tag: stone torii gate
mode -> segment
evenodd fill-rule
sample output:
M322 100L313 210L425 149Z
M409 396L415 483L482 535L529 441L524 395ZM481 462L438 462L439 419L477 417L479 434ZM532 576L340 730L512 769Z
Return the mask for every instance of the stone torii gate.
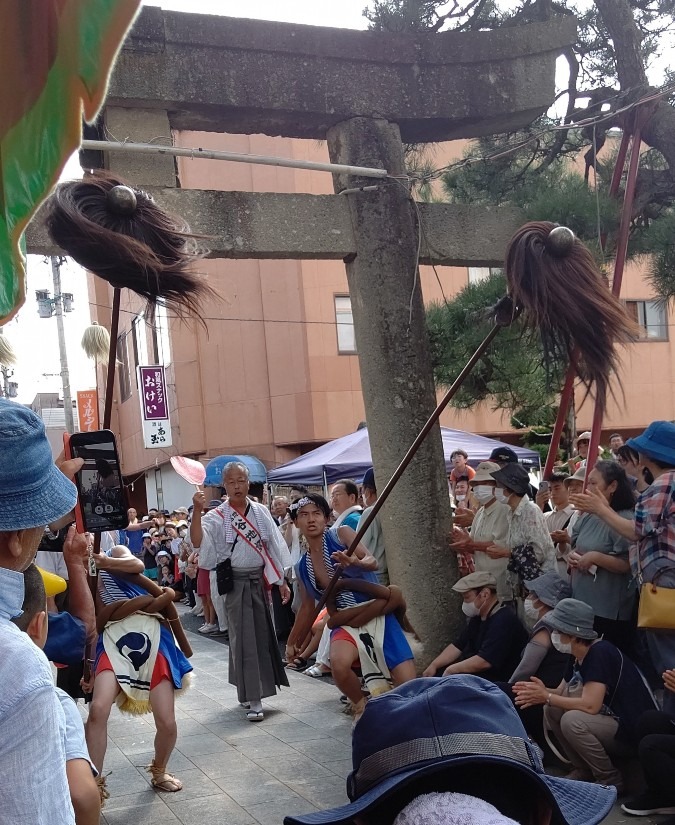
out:
M168 12L146 6L125 43L112 78L104 116L109 133L132 142L145 142L175 130L198 130L327 140L331 162L386 169L391 176L405 176L404 143L427 143L492 134L527 125L553 102L555 57L575 39L574 19L568 18L487 32L396 35ZM343 259L346 265L369 433L378 486L383 487L436 404L418 269L418 232L417 213L403 179L376 180L334 175L335 192L373 184L376 190L331 196L185 190L177 188L173 158L110 152L106 166L147 189L161 204L185 217L194 231L212 237L210 257L293 259ZM412 621L426 646L427 657L447 643L456 620L448 611L457 567L447 544L451 523L440 435L436 428L402 478L381 514L391 576L406 592ZM508 236L524 221L517 210L419 203L421 263L479 266L500 263ZM53 252L39 219L28 229L29 252Z

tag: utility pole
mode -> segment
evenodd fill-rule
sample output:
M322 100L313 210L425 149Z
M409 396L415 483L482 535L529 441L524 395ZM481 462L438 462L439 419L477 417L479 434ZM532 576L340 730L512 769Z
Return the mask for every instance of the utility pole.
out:
M61 288L61 276L60 272L61 260L58 256L51 256L51 266L53 278L54 298L54 303L57 325L61 370L66 431L71 434L74 432L74 426L73 409L70 385L69 369L68 365L63 315L64 311L64 298Z

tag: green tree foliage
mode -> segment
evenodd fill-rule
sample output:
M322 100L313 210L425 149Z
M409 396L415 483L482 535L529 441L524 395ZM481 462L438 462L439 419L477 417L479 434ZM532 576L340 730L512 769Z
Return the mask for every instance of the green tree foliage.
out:
M480 401L489 400L496 408L514 412L522 423L549 425L556 394L550 388L558 383L566 365L562 363L543 365L541 347L537 336L525 330L517 319L511 326L502 330L466 380L462 388L451 403L457 408L470 408ZM450 302L433 304L428 308L427 317L435 379L439 386L449 387L491 328L490 314L485 308L494 305L505 293L505 279L502 274L494 273L487 279L468 286Z

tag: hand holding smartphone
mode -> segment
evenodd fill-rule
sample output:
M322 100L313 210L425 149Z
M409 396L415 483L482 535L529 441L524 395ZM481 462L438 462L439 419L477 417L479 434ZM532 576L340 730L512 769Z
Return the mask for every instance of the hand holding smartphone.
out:
M76 525L78 532L102 532L126 528L128 522L126 492L124 488L114 434L109 429L84 433L64 434L64 447L66 458L81 458L84 462L74 479L78 492L78 502L75 509Z

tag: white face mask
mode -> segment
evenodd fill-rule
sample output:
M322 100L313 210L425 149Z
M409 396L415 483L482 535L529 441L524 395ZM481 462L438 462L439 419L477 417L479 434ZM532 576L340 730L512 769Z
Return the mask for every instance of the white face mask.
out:
M490 485L477 485L473 487L473 493L479 503L484 504L495 497L495 489Z
M552 644L557 651L564 654L571 654L571 642L563 643L561 640L560 632L556 631L552 631L551 636L551 640Z
M479 615L479 608L472 602L462 602L462 611L467 617L471 618L475 617Z
M459 503L463 502L466 498L466 496L464 495L457 495L456 497L456 501Z
M526 617L533 619L539 619L539 611L536 607L531 599L527 599L524 603L524 610Z
M496 500L503 503L507 503L509 498L506 494L503 488L496 487L494 491L494 496Z

